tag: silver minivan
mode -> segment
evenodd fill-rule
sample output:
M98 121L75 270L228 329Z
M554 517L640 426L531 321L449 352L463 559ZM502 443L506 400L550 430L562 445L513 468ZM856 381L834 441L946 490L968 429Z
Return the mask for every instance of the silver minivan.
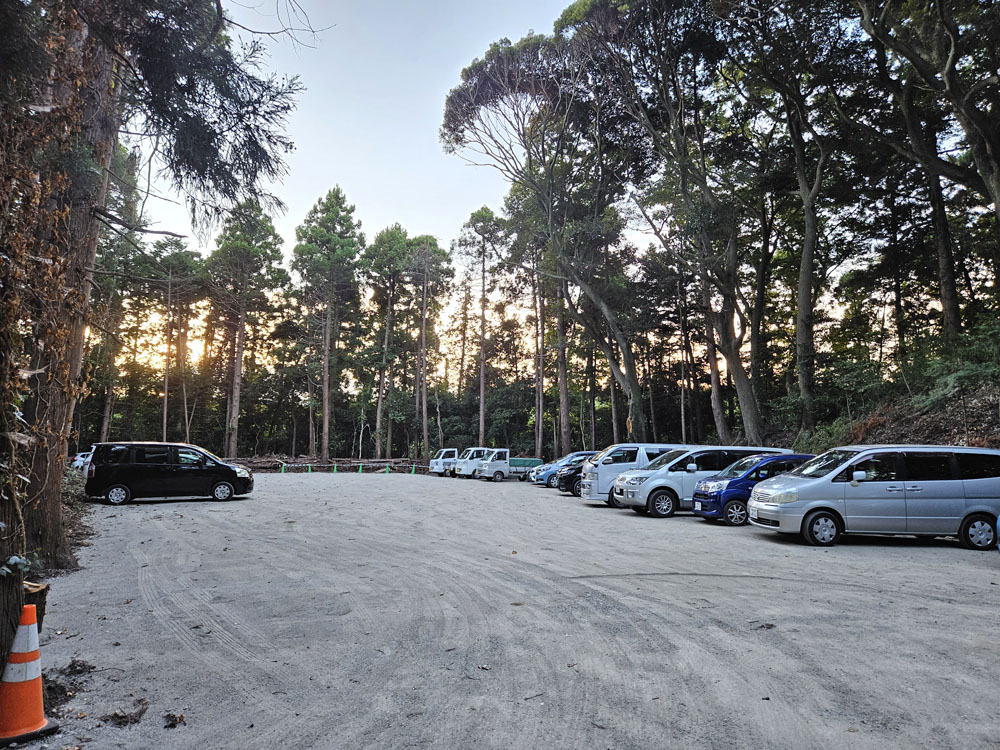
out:
M810 460L788 474L763 481L754 488L748 507L750 524L783 533L801 534L809 543L819 546L833 546L843 534L896 534L958 537L969 549L988 550L997 547L997 518L1000 513L1000 451L956 446L858 445L834 448Z

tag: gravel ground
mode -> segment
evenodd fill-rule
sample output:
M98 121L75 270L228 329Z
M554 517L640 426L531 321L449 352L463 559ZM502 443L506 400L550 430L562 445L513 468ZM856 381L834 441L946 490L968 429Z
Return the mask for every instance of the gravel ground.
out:
M1000 555L965 551L953 540L849 537L833 549L818 549L752 528L726 528L688 516L656 520L515 482L499 484L409 475L260 475L252 497L228 502L148 501L117 508L95 506L91 519L96 535L81 554L82 569L53 581L41 643L51 713L58 717L63 730L43 743L50 748L457 748L779 748L996 747L1000 733Z

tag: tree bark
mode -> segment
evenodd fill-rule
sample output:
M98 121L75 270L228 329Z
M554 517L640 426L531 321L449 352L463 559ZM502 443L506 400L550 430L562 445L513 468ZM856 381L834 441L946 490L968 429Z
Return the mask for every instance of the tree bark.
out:
M484 247L482 254L481 267L480 328L479 347L480 348L479 377L479 440L478 445L485 446L485 363L486 353L485 349L486 341L486 255Z
M556 322L557 332L557 356L558 378L559 414L559 425L560 447L558 451L563 455L568 454L571 450L570 410L568 384L567 349L567 330L565 314L565 288L563 284L558 293Z
M721 390L721 382L716 347L714 341L715 334L709 322L706 341L706 351L709 365L711 390L710 394L713 417L720 445L730 445L734 442L733 437L726 419L725 410Z
M63 299L69 334L64 350L57 342L45 341L45 360L38 362L46 376L29 381L34 390L35 405L31 410L42 419L35 424L35 434L40 441L31 456L30 483L24 509L26 549L34 551L47 563L58 565L69 560L63 533L61 495L63 471L76 400L82 389L82 371L92 278L100 226L94 210L105 204L109 166L116 141L120 118L112 85L114 62L111 52L88 33L85 26L75 48L82 51L82 64L79 75L84 84L80 92L82 129L77 138L81 151L92 159L98 173L97 179L72 185L73 195L61 197L69 214L65 234L64 270L67 293Z
M943 193L939 176L925 171L927 181L932 215L934 242L936 253L939 284L939 297L942 307L942 332L946 343L953 344L958 337L961 327L960 307L955 274L955 266L952 248L951 236Z
M611 410L612 432L612 441L615 445L620 442L618 408L615 381L614 377L609 372L609 391Z
M245 302L240 300L235 334L231 396L226 428L227 438L226 449L228 458L238 458L238 433L241 403L241 394L243 374L243 356L245 343L246 307Z
M332 324L332 314L331 305L328 299L325 309L323 325L322 357L321 362L321 397L322 407L320 445L320 460L326 463L329 459L330 409L330 359Z
M420 342L420 386L422 394L422 411L421 415L422 423L423 451L422 461L426 464L429 460L429 441L428 418L427 389L427 315L428 293L428 265L425 255L424 271Z
M393 315L393 296L390 290L386 302L386 310L382 357L379 372L378 391L376 409L375 441L376 459L383 458L382 443L383 434L382 429L384 396L386 385L386 370L387 366Z

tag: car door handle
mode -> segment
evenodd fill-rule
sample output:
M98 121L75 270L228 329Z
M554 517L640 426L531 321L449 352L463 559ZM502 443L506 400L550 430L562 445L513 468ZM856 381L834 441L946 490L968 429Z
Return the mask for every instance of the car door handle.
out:
M918 486L910 486L905 488L907 492L918 492L922 491L922 487Z
M886 493L887 492L903 492L903 487L890 486L885 488Z

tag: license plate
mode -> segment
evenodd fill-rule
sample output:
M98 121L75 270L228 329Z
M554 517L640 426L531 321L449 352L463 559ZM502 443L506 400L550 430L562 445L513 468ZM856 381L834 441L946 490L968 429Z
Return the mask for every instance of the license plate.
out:
M758 513L756 508L752 506L749 510L749 517L752 519L757 519L758 517Z
M702 504L700 501L696 501L695 503L694 501L694 510L699 510L699 512L702 508Z

